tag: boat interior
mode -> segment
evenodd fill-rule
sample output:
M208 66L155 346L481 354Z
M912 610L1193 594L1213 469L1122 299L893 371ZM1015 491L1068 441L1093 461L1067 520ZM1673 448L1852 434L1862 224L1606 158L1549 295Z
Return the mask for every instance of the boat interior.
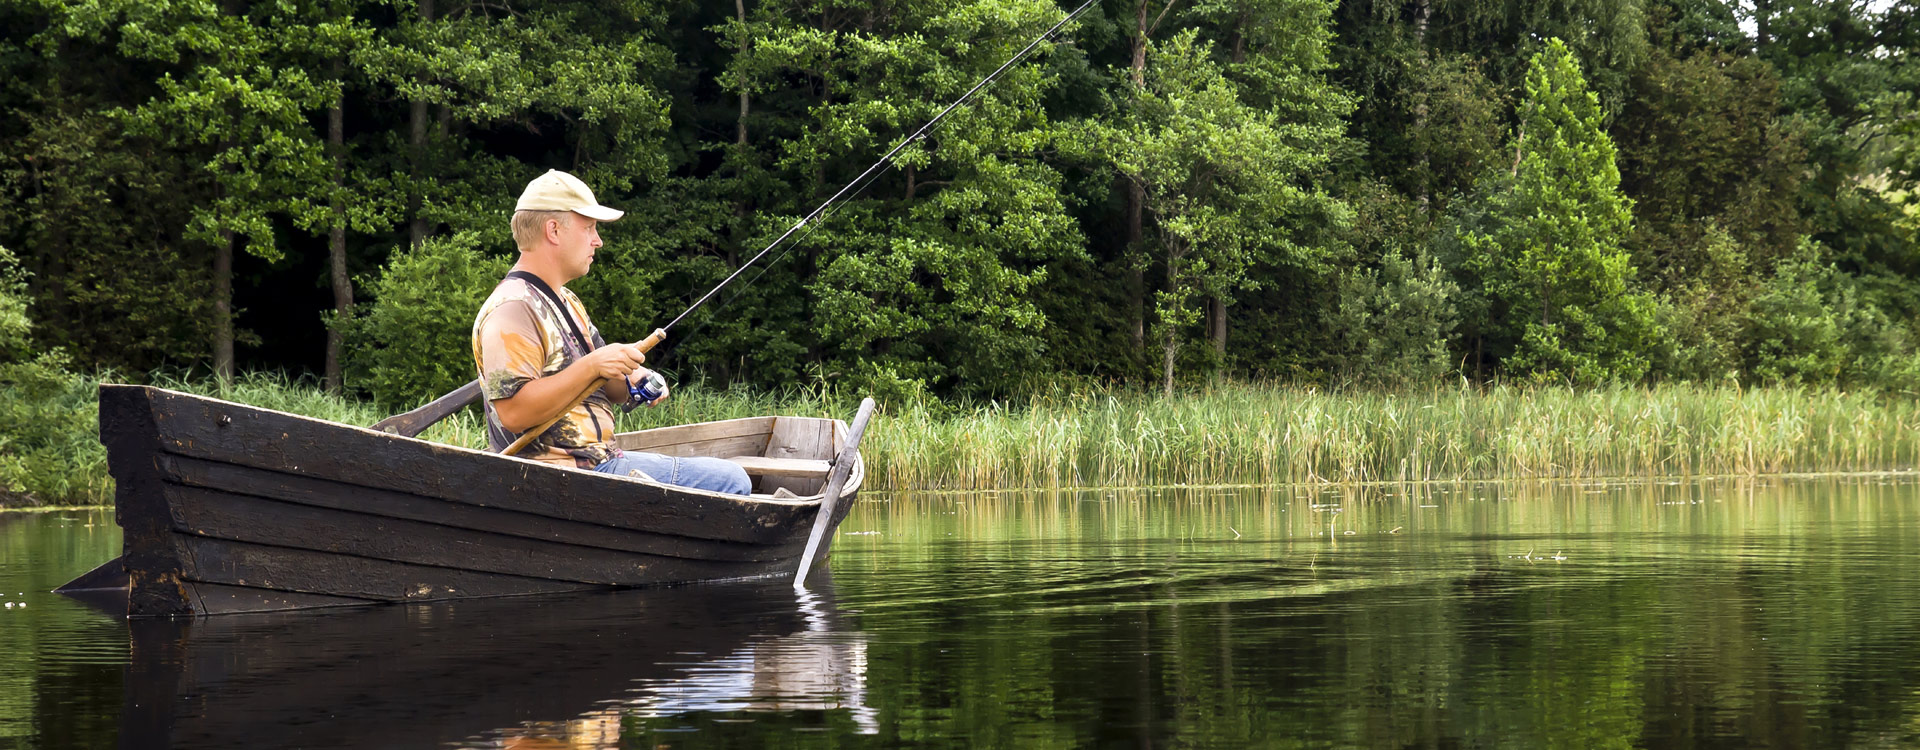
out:
M673 456L708 456L726 459L741 465L753 480L753 495L760 499L811 499L823 492L832 460L844 446L848 427L838 420L823 418L771 416L682 425L618 434L615 439L622 450L653 452ZM856 463L843 491L857 490L864 473L864 465Z

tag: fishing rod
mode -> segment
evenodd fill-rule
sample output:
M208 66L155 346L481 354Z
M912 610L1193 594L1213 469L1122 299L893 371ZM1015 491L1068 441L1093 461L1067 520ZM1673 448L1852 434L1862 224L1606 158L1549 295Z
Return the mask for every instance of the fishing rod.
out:
M859 192L892 167L894 158L907 147L924 139L941 121L972 98L1094 4L1096 0L1086 1L1032 41L913 133L898 143L878 160L812 211L801 218L759 252L663 327L636 344L644 354L665 339L667 332L704 304L762 258L803 228L808 231L800 237L808 237L830 210L843 199ZM542 424L524 433L502 453L508 456L516 453L565 415L575 405L606 385L607 379L598 379L571 401L569 407Z

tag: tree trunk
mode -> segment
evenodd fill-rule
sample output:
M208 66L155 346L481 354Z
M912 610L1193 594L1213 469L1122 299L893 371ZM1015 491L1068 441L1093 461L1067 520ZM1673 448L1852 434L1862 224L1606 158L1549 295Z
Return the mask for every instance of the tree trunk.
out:
M234 375L235 358L234 341L234 322L232 310L232 284L235 236L231 230L223 230L215 249L213 276L213 335L214 375L223 384L230 383Z
M1526 135L1523 124L1518 128L1515 143L1515 152L1510 171L1510 177L1517 178L1518 169L1521 164L1524 153L1524 140Z
M750 94L744 86L738 97L738 112L736 127L737 159L746 159L746 147L749 142L747 121L750 111ZM730 383L745 377L748 368L745 355L733 359L718 357L713 360L717 365L717 374L721 383ZM746 234L742 229L747 225L751 207L743 193L734 203L735 218L733 225L736 234ZM736 53L742 59L750 50L749 37L744 30L748 20L743 0L735 0L736 17L744 31ZM737 242L723 242L723 259L727 268L737 268L740 262L736 248ZM735 176L742 176L746 171L736 165Z
M1415 0L1415 41L1420 67L1423 72L1429 70L1428 51L1425 42L1431 14L1431 0ZM1432 180L1431 159L1427 149L1423 145L1418 155L1420 167L1417 200L1423 214L1430 211ZM1429 101L1431 94L1430 81L1420 87L1414 111L1414 134L1424 136L1429 116Z
M409 247L418 248L427 237L429 228L427 220L423 214L424 198L422 184L426 178L426 150L429 119L428 102L423 98L416 98L410 101L410 150L412 187L408 199L409 227ZM434 0L419 0L418 16L421 23L432 22L434 15Z
M744 145L748 143L748 133L746 121L749 113L750 101L750 94L744 86L739 95L739 113L737 121L737 144ZM747 22L747 17L744 5L744 0L735 0L736 16L744 29ZM744 32L739 45L738 54L744 57L749 50L749 38Z
M342 365L343 327L351 320L353 307L353 292L346 262L346 237L347 223L343 198L345 165L343 91L328 110L328 145L333 161L333 195L331 199L332 225L330 232L331 285L333 290L335 317L328 331L325 370L325 388L337 395L343 391L343 369ZM342 63L336 59L334 66L335 78L344 84Z
M1125 180L1127 188L1126 227L1126 260L1130 266L1128 291L1133 343L1136 351L1144 351L1145 290L1144 269L1135 254L1142 252L1144 191L1139 184L1131 180Z
M1175 367L1175 360L1178 349L1177 331L1173 325L1166 326L1166 336L1163 346L1163 385L1163 394L1171 397L1173 390Z
M22 160L28 172L28 183L41 208L39 226L45 230L45 247L32 248L32 242L21 250L31 249L23 258L40 281L31 288L42 295L34 319L42 322L57 321L76 330L86 330L76 325L85 314L81 306L69 307L68 259L74 256L69 230L71 222L64 215L57 215L47 222L45 206L66 203L57 199L49 200L47 193L47 176L42 171L42 159L34 156ZM67 39L62 35L54 34L53 64L48 66L47 101L58 106L76 102L65 95L62 72L69 63ZM54 184L55 191L66 187L63 180ZM41 145L33 150L43 155L47 149Z
M1227 305L1223 299L1217 296L1210 296L1207 300L1210 338L1217 353L1224 355L1226 347L1228 328L1226 311Z
M1136 34L1132 40L1131 59L1130 68L1133 82L1136 87L1144 87L1145 52L1148 30L1148 0L1141 0L1137 5L1136 22Z
M1129 290L1132 333L1135 349L1144 357L1145 333L1145 292L1144 267L1138 263L1137 253L1142 253L1143 231L1144 188L1136 181L1129 179L1127 183L1126 227L1127 231L1127 257L1131 266ZM1139 0L1136 10L1136 34L1132 41L1130 70L1132 80L1136 88L1144 88L1145 51L1148 29L1147 14L1148 0Z
M1165 331L1165 339L1163 343L1163 374L1164 394L1170 396L1173 390L1176 357L1178 352L1179 344L1177 327L1168 318L1173 316L1163 316L1161 321ZM1166 267L1166 281L1168 290L1178 290L1177 284L1179 260L1178 254L1179 248L1169 247L1169 254ZM1184 305L1184 299L1176 304Z

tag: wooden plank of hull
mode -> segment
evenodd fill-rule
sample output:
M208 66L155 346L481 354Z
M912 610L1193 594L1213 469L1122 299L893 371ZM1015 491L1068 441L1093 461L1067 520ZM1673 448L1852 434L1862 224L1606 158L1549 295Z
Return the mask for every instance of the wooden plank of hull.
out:
M173 540L188 562L181 575L186 581L393 602L550 593L600 588L605 586L539 578L445 568L302 549L287 548L179 534Z
M734 456L759 456L765 449L766 435L756 435L644 448L628 448L622 443L621 448L628 451L642 451L677 457L702 456L727 457Z
M616 435L615 442L623 450L652 452L675 456L713 456L722 457L738 455L760 456L765 454L775 418L771 417L753 417L723 421L667 427Z
M509 509L553 518L688 537L770 545L805 533L813 503L776 503L645 483L445 446L257 408L139 386L102 386L101 419L125 412L147 412L148 434L158 434L157 447L171 453L397 491L464 504Z
M680 537L549 518L505 509L469 506L392 491L363 488L337 482L171 455L161 457L160 466L171 482L189 486L223 490L290 503L429 523L441 526L606 549L705 560L734 561L778 560L798 557L805 540L794 538L781 544L757 545Z
M583 546L407 520L286 503L216 490L171 486L166 491L179 531L210 538L426 566L449 571L495 573L556 581L614 586L635 586L743 576L738 562L696 560ZM352 595L349 583L321 583L298 586L259 585L315 593ZM420 583L437 584L431 573L422 570Z

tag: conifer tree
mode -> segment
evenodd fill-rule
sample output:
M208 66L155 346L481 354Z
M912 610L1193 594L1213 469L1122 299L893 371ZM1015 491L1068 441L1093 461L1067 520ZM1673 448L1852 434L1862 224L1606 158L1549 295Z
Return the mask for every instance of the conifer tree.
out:
M1489 221L1462 237L1471 270L1479 275L1491 306L1490 336L1512 351L1503 364L1509 373L1587 383L1641 377L1648 371L1648 352L1657 334L1651 298L1634 285L1635 270L1624 246L1631 229L1631 201L1620 193L1614 145L1603 129L1598 97L1588 90L1574 57L1564 44L1555 38L1532 60L1514 144L1515 160L1506 189L1493 194Z

